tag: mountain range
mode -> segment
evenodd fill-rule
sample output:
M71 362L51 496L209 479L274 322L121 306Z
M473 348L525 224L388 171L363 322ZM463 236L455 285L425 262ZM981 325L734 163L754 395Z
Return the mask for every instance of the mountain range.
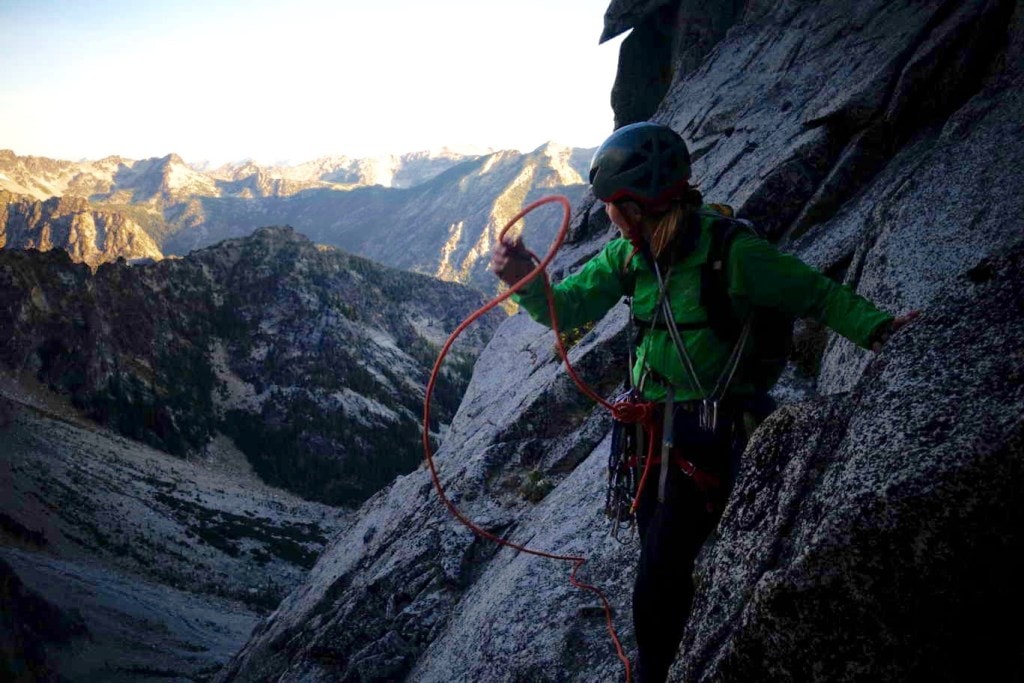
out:
M43 252L0 249L0 364L18 376L27 375L66 395L83 414L123 434L178 456L201 451L219 432L232 437L265 481L322 502L352 505L419 461L420 409L428 372L448 332L483 301L481 295L458 284L387 268L329 247L319 247L289 228L263 228L247 238L228 240L185 257L146 264L105 263L94 271L73 262L64 250ZM473 360L501 316L492 312L456 350L438 386L438 422L449 422L468 380Z
M527 154L511 151L468 156L442 150L376 159L326 158L291 167L265 167L249 162L203 171L188 165L176 155L137 161L112 156L98 161L73 162L22 156L0 150L0 189L11 194L1 196L0 245L24 248L63 248L77 258L93 265L121 257L128 259L184 254L227 238L244 236L264 225L289 225L318 242L344 249L388 265L471 285L483 291L494 291L497 282L486 271L487 256L498 229L526 204L544 194L563 194L576 201L585 189L583 176L592 151L548 143ZM542 245L554 235L559 216L531 220L530 236ZM104 226L117 223L117 235L82 226Z

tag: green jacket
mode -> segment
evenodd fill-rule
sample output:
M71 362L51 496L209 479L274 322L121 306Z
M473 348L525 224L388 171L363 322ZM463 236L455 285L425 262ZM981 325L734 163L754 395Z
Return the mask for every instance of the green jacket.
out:
M771 243L743 231L734 238L727 265L730 298L737 318L744 319L752 307L776 308L795 317L814 318L866 349L876 329L893 318L847 287L838 284L790 254L780 253ZM629 292L633 281L633 313L642 320L652 320L658 292L655 278L645 260L637 253L632 259L633 247L626 239L614 239L578 271L553 287L560 330L568 330L599 319ZM701 235L693 252L672 266L667 283L672 310L678 326L708 320L700 300L702 266L706 263L713 217L705 216L701 224ZM645 365L676 387L675 399L682 401L702 398L689 381L666 329L648 329L637 349L633 378L639 384ZM732 345L721 340L709 327L679 331L704 390L708 392L715 386L732 351ZM543 284L538 277L514 298L537 322L550 326ZM753 392L753 386L742 377L742 365L728 392L739 396ZM647 380L643 392L646 399L661 400L666 396L664 385Z

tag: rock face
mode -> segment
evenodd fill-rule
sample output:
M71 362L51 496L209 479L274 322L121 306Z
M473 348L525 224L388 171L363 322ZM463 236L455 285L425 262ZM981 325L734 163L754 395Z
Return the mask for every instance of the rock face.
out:
M449 331L482 302L479 295L458 285L389 269L333 249L319 248L289 228L274 228L177 259L146 265L104 264L94 274L62 252L0 251L0 336L0 365L29 375L70 396L73 402L98 422L168 452L183 455L203 449L218 429L233 437L266 481L334 505L361 500L418 460L422 391L437 351ZM460 347L441 378L438 421L449 423L475 356L501 316L494 314Z
M602 42L631 29L631 34L624 39L620 49L617 73L611 96L616 128L632 123L648 120L652 116L674 80L680 80L699 66L705 56L719 41L734 22L744 3L738 0L651 0L639 2L628 0L614 0L606 12Z
M895 340L850 392L784 408L764 425L746 453L745 469L715 541L707 546L698 571L700 591L677 672L683 680L857 680L866 674L874 680L1014 680L1023 673L1019 655L1020 628L1008 625L1024 606L1024 588L1019 583L1024 546L1024 507L1015 491L1024 476L1024 321L1024 240L1016 240L1000 256L978 259L974 268L960 271L928 304L926 318Z
M978 680L1020 678L1020 572L1022 507L1017 493L1024 471L1023 246L1018 217L1023 215L1024 17L1019 3L1001 0L911 2L823 0L805 3L748 2L697 69L677 72L654 117L679 129L694 150L696 177L709 200L729 202L770 230L788 249L894 312L924 311L876 357L822 332L809 333L813 395L779 409L755 434L720 528L703 550L694 576L699 592L671 680L716 681ZM595 681L622 677L595 600L567 585L568 568L480 542L442 509L423 469L401 478L358 509L355 520L220 676L220 680ZM491 531L546 551L590 557L582 577L610 594L620 635L632 647L628 604L636 547L609 539L601 511L608 418L579 395L553 357L549 333L520 315L504 323L481 358L437 461L448 493L467 515ZM620 377L627 316L620 305L587 333L571 353L585 375L610 394ZM583 201L556 274L569 271L608 240L598 210ZM671 59L692 48L681 39Z
M47 646L69 641L76 635L84 634L86 630L83 623L64 613L41 596L27 588L10 565L0 559L0 580L5 588L0 595L0 652L0 671L6 680L55 680L58 676L55 665L47 651Z
M291 594L222 676L223 680L265 680L280 677L297 680L501 680L507 674L529 680L547 670L558 672L586 664L584 678L598 681L614 675L618 662L609 654L602 614L590 597L568 586L569 566L522 556L480 540L458 524L440 504L422 467L375 496L357 512L353 524L321 559L302 588ZM540 548L592 556L583 578L606 588L620 611L626 609L630 548L611 540L598 520L602 503L602 457L587 458L604 437L609 424L606 415L592 411L561 368L550 339L523 315L506 322L480 359L458 415L436 457L447 492L463 511L488 531ZM571 351L575 367L601 390L611 392L619 382L624 336L620 328L612 339L591 331Z
M548 143L529 153L505 151L469 155L447 150L375 159L325 158L292 167L265 167L249 162L206 171L195 170L176 155L138 161L111 157L100 161L75 163L15 155L7 150L0 151L0 188L61 206L68 205L141 227L166 254L183 255L225 239L249 235L260 226L287 223L318 242L340 248L389 265L463 283L493 293L496 280L486 272L487 259L498 229L527 203L545 194L565 194L573 201L581 196L592 151ZM80 261L82 237L67 227L53 227L38 217L39 208L16 210L7 229L9 247L33 247L51 243L64 248ZM109 247L92 256L90 263L113 260L123 254ZM539 245L553 236L552 230L534 232ZM47 198L56 195L89 198L60 200ZM5 222L0 220L0 242ZM35 217L18 218L24 212Z
M83 198L53 198L42 202L0 191L0 248L33 249L44 251L57 248L67 251L74 260L94 266L121 258L130 260L141 259L159 260L163 257L158 247L140 225L119 212L94 210Z

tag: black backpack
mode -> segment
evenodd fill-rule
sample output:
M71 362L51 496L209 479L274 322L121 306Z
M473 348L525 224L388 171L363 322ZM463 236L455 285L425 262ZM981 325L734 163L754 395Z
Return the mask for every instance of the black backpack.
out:
M717 336L728 344L735 344L745 323L735 315L728 292L728 278L727 267L730 250L734 239L741 232L765 239L764 235L749 221L723 216L712 223L708 257L701 271L701 304L705 309L710 327ZM767 392L779 379L793 350L793 335L794 317L776 309L753 307L751 313L751 325L750 338L741 368L742 377L753 384L759 392Z

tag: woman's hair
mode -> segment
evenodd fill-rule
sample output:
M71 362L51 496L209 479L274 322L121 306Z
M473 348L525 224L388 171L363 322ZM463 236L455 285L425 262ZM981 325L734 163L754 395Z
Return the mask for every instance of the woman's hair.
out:
M651 249L655 259L662 260L663 255L667 255L671 246L689 217L690 212L699 209L703 203L702 194L695 188L689 187L683 195L676 200L663 212L650 217L656 222L651 232L650 241Z

